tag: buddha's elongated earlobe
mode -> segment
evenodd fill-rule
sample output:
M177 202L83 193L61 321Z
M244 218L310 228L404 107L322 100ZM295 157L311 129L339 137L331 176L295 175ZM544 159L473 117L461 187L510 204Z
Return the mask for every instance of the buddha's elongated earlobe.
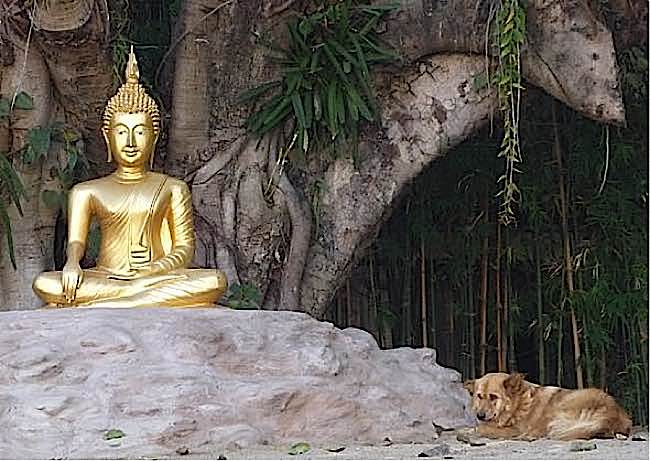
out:
M111 163L112 161L112 154L110 146L109 139L107 133L105 129L102 129L102 133L106 144L107 150L107 163Z

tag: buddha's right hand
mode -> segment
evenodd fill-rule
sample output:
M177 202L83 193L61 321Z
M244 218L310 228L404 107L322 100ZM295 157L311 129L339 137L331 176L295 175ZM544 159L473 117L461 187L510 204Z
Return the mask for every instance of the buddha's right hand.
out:
M67 262L62 271L62 283L63 293L68 303L74 302L76 295L76 291L83 279L83 271L78 263L71 262Z

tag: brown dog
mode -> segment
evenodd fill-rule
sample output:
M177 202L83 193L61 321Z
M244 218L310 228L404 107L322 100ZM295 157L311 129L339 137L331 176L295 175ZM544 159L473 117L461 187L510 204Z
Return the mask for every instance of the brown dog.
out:
M496 438L520 438L531 440L542 438L565 440L605 437L628 436L632 425L630 418L611 396L598 389L569 390L556 387L542 386L525 381L522 374L490 373L478 379L465 382L465 387L472 396L472 408L479 420L478 431L480 435Z

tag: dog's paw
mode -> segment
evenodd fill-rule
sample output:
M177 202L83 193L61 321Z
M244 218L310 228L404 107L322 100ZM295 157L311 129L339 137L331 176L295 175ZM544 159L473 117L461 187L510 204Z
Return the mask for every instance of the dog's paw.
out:
M616 439L621 440L627 440L628 438L628 436L624 434L620 433L616 433L615 436Z

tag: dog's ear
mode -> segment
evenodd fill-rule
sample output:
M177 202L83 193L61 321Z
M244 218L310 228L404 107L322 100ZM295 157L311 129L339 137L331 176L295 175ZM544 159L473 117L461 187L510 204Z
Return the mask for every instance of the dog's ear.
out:
M473 379L472 379L464 382L463 387L469 392L472 397L474 393L475 384L475 380Z
M503 385L506 391L511 395L513 395L521 391L523 388L525 377L525 375L521 373L511 373L509 377L504 380Z

